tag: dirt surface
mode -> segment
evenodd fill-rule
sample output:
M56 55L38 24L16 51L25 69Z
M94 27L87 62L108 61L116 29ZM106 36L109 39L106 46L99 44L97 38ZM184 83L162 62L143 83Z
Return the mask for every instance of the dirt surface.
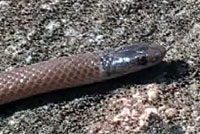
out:
M179 1L175 0L89 0L85 1L79 0L0 0L0 72L10 69L35 63L53 58L88 52L97 51L142 41L155 41L166 48L167 53L162 64L146 70L119 78L100 83L36 96L4 105L0 106L0 134L54 134L58 133L79 134L132 134L136 133L153 134L196 134L200 133L200 0L183 0Z

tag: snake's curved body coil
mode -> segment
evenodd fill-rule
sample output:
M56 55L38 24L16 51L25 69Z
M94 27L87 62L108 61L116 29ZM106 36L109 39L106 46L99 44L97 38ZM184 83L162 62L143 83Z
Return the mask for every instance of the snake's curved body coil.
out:
M1 73L0 76L0 104L4 104L13 101L42 93L49 92L53 90L69 88L79 86L109 79L140 70L160 63L165 54L165 51L163 47L156 45L150 45L146 43L142 43L142 44L124 47L109 50L98 53L93 53L85 54L64 58L60 58L43 62L20 68L14 69L10 71Z

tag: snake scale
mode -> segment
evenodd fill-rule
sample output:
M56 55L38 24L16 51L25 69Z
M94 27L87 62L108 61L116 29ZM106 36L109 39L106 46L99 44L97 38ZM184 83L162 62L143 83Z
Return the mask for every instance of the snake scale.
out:
M107 50L97 53L90 53L82 54L74 56L67 57L63 57L56 59L46 61L23 67L14 69L10 71L0 73L0 104L4 104L21 99L55 90L70 88L93 83L117 77L134 72L144 69L157 64L161 62L165 54L165 49L161 46L154 43L143 43Z

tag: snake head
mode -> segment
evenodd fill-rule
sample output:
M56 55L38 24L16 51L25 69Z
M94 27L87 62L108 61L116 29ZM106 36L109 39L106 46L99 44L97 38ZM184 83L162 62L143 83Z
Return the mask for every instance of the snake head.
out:
M140 43L136 45L127 46L119 48L116 48L116 49L105 54L106 60L107 58L106 64L103 64L103 66L108 75L113 76L120 75L118 76L122 75L138 71L142 69L147 68L151 66L155 65L161 62L166 52L164 48L164 47L161 46L154 43Z

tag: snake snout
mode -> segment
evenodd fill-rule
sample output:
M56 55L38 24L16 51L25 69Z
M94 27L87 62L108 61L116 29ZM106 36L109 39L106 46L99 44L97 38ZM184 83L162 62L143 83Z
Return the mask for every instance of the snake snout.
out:
M164 47L159 45L154 44L156 45L151 45L149 48L149 53L148 51L150 58L150 60L153 62L158 62L162 60L166 53L166 51Z

